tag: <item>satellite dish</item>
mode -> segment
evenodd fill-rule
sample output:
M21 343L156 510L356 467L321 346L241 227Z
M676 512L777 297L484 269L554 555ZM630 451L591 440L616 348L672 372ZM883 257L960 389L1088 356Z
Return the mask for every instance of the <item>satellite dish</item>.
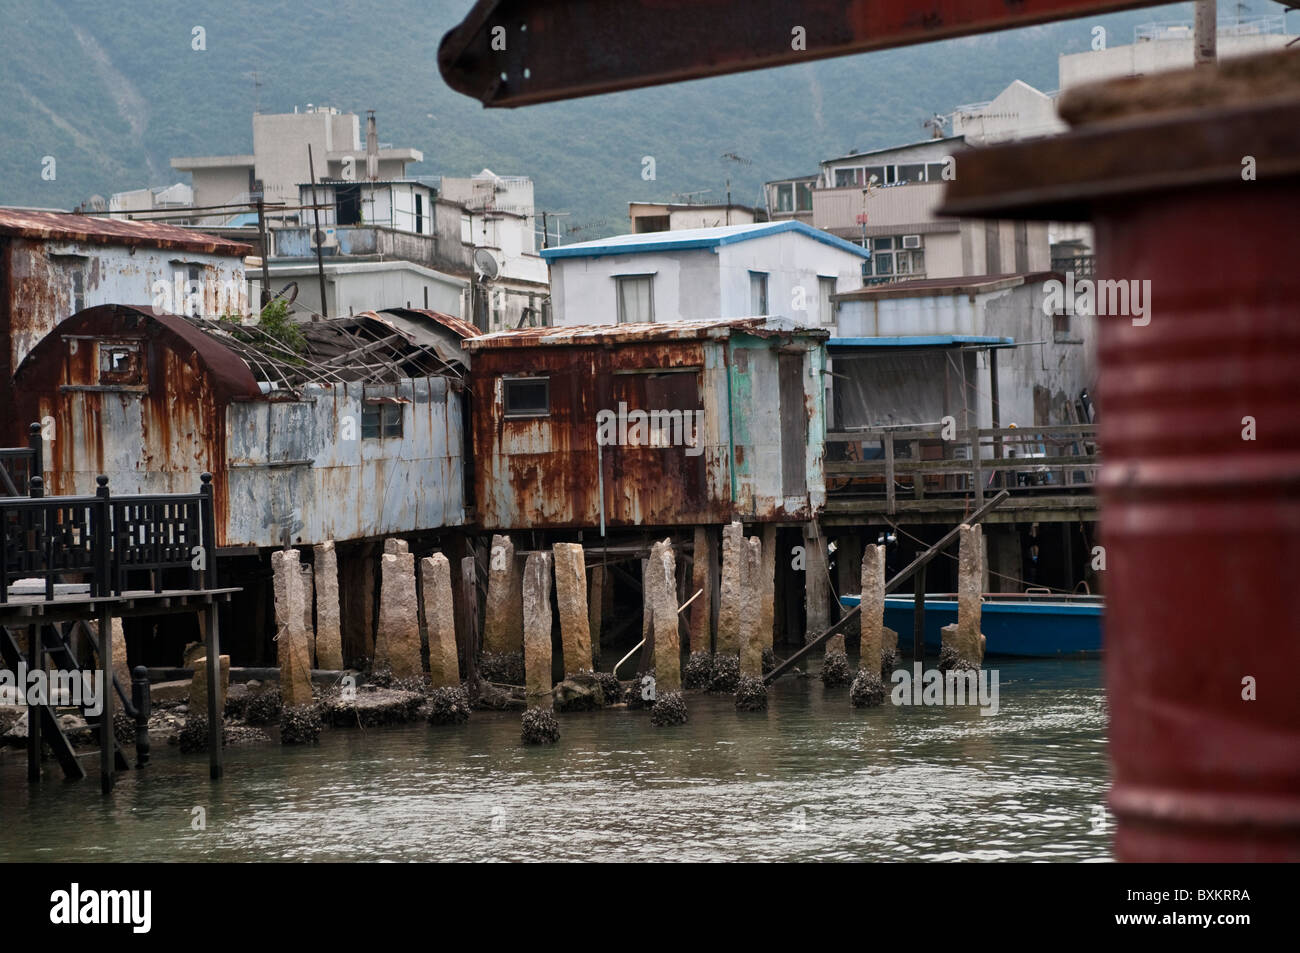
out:
M499 273L499 267L495 258L487 249L479 248L474 255L474 264L482 276L490 280L496 278Z

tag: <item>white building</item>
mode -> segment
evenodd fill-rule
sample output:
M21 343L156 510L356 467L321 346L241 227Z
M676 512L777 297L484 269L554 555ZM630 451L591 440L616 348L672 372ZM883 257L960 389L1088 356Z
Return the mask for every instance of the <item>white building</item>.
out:
M329 180L315 184L299 183L299 204L303 206L318 205L320 227L363 225L384 227L421 235L434 235L434 204L437 193L432 187L413 180L371 181L351 181ZM300 216L304 225L315 229L318 221L313 210Z
M542 255L550 264L554 323L559 326L688 321L764 316L784 317L804 326L831 326L834 322L831 295L860 287L863 266L869 255L863 248L796 220L621 236L543 250Z
M172 168L192 174L193 206L200 208L247 202L260 192L268 202L297 203L300 183L310 181L313 171L317 180L334 179L362 181L369 179L388 181L405 177L407 164L423 161L423 153L413 148L380 147L371 114L368 118L367 142L363 145L359 116L332 107L308 105L304 112L253 115L253 153L247 154L171 158ZM235 213L216 211L196 216L197 224L219 224ZM312 162L307 162L310 145ZM374 158L368 164L368 151Z
M131 190L112 194L108 204L108 210L115 217L126 217L128 213L187 208L193 205L193 189L188 184L176 183L171 186Z
M748 224L761 220L758 210L740 205L638 202L629 202L629 216L632 233L642 233Z
M1055 95L1041 91L1018 79L1009 84L993 101L959 106L952 114L952 134L962 136L969 145L981 145L1009 140L1062 133L1068 128L1057 112Z
M475 256L475 293L470 320L487 332L545 324L549 310L548 273L545 260L538 255L533 181L527 176L500 176L487 168L470 178L442 177L439 188L440 199L461 207L461 244Z
M351 261L347 259L325 259L323 265L327 314L332 318L391 308L409 308L431 310L459 318L466 312L470 284L468 280L403 260L371 261ZM292 308L300 317L307 314L322 314L319 270L314 262L277 262L273 260L269 265L271 291L278 294L296 283L297 291ZM260 271L249 271L255 289L260 286Z
M1132 42L1058 57L1059 88L1063 91L1080 84L1125 76L1143 75L1194 66L1194 30L1191 20L1148 23L1135 28ZM1217 26L1216 55L1221 59L1260 54L1281 49L1295 39L1295 34L1287 34L1285 16L1280 15L1220 19Z

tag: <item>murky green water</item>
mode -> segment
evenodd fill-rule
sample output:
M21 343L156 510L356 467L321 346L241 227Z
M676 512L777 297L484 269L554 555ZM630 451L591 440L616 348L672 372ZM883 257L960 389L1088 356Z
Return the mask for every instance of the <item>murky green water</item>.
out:
M999 662L1001 711L983 718L975 708L893 707L855 712L844 689L825 690L819 681L785 678L772 690L766 714L737 714L729 697L689 695L690 723L656 730L645 711L618 710L561 716L562 739L554 746L527 749L519 741L519 714L476 713L464 728L426 726L325 732L318 748L246 747L227 749L227 778L209 783L205 758L163 749L145 772L127 772L110 801L100 798L96 776L72 785L61 781L55 764L39 788L28 787L22 751L7 750L0 760L0 860L301 861L374 860L1104 860L1110 858L1110 830L1096 821L1106 788L1105 715L1100 662ZM190 829L195 806L206 809L206 831Z

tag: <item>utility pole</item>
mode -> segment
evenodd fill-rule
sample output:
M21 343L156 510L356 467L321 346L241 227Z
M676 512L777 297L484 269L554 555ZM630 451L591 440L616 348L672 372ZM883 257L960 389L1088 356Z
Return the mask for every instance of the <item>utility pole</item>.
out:
M311 144L308 142L309 166L312 188L312 201L315 226L313 240L316 247L321 313L324 318L329 319L326 295L326 284L323 266L323 255L322 251L323 235L320 231L319 210L319 203L316 190L316 181Z
M1217 58L1217 0L1197 0L1194 24L1194 64L1198 67L1214 65Z
M261 272L262 276L260 298L259 311L266 306L270 298L269 278L269 260L270 250L265 217L264 195L259 191L256 203L261 250Z

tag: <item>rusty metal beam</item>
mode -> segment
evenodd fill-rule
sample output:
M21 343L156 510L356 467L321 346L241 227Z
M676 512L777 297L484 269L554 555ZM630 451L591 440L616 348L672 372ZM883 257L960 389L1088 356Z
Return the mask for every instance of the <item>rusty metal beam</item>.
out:
M513 107L877 50L1148 5L1130 0L479 0L461 23L442 38L438 56L441 73L450 87L492 107Z

